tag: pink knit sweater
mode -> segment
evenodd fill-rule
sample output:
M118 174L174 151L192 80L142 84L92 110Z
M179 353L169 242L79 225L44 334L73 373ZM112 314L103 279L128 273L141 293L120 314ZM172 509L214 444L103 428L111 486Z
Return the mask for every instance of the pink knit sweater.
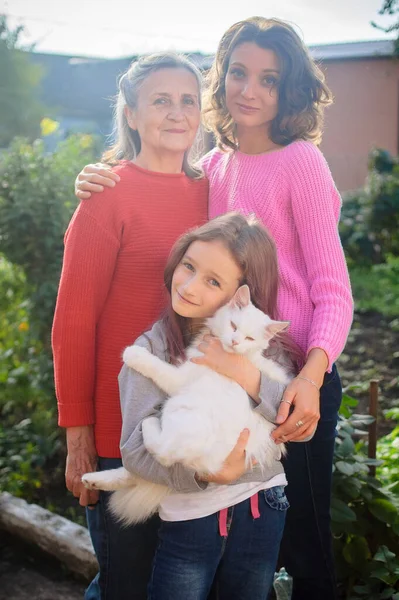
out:
M249 155L238 152L222 152L216 148L204 157L201 163L210 183L209 214L211 218L229 211L238 211L247 214L254 213L270 231L277 245L281 281L278 304L281 318L291 321L290 332L293 338L306 353L316 346L325 350L329 358L329 371L336 359L343 350L352 321L353 305L347 268L337 229L341 205L341 199L335 186L328 166L321 152L311 142L297 141L278 151L257 155Z

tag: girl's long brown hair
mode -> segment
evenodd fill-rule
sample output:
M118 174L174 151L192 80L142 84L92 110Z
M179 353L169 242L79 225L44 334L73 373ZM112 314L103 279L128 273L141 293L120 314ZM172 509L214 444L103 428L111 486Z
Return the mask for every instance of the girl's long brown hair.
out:
M222 243L231 254L242 272L242 278L239 285L247 284L250 288L252 304L274 319L278 319L277 308L277 299L279 279L276 247L273 240L265 228L258 222L254 216L246 217L237 213L230 213L216 218L201 226L191 230L181 236L174 245L169 256L164 272L164 281L168 294L168 305L163 320L168 350L172 362L174 363L185 356L185 349L190 341L190 320L175 313L171 304L171 291L173 275L191 244L196 241L209 242L218 241ZM287 334L281 334L271 346L271 352L282 349L288 352L295 364L300 364L303 360L303 353Z
M230 148L237 149L237 141L235 137L235 125L226 107L225 94L225 82L231 55L234 49L241 44L251 42L262 48L274 51L280 63L281 75L278 84L278 112L270 125L270 137L273 142L283 146L297 139L309 140L319 144L321 140L324 107L332 102L332 95L324 80L324 75L313 60L301 39L290 24L278 19L268 19L261 17L252 17L232 25L224 34L219 44L215 59L207 78L207 88L204 99L204 117L206 125L215 135L218 145L222 149Z

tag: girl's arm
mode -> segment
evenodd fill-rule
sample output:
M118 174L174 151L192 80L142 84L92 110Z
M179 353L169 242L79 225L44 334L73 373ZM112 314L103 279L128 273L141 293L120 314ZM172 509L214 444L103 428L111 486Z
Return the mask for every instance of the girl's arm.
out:
M162 405L166 398L166 394L159 389L153 381L124 365L119 376L119 382L122 417L121 451L123 464L127 470L155 483L165 485L178 492L183 493L200 491L206 487L207 483L199 479L194 470L189 469L178 463L169 468L160 465L144 446L142 424L145 419L153 416L160 418ZM227 459L225 464L220 473L214 475L206 480L217 483L226 484L234 482L246 471L245 450L248 434L244 432L240 437L235 448ZM151 352L150 344L147 338L143 336L137 340L136 344L145 348ZM156 354L160 358L164 360L164 356Z
M234 380L244 389L254 402L254 410L259 413L270 422L275 422L285 389L284 385L265 376L246 357L226 352L223 347L220 341L210 335L206 335L198 348L205 355L200 358L193 358L192 362L205 365L219 373Z

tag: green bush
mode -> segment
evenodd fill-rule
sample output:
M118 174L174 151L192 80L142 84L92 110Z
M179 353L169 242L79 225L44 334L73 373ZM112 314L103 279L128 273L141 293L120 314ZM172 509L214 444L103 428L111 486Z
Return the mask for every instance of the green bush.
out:
M387 484L369 474L369 465L382 466L382 461L367 458L362 438L366 433L365 429L373 419L369 416L353 414L352 410L357 406L357 401L348 396L344 396L334 459L333 494L331 514L334 539L334 548L339 578L344 588L346 596L349 600L361 599L368 600L399 599L399 508L398 485ZM393 456L385 455L384 468L389 471L397 467L393 461Z
M353 266L350 270L350 275L356 310L361 312L368 311L373 311L378 312L388 317L397 317L399 314L399 256L386 255L386 263L367 266Z
M87 162L93 162L95 149L93 140L89 135L71 137L60 144L54 153L46 153L43 141L37 141L32 144L20 139L16 140L5 154L0 157L0 252L12 263L21 267L30 291L30 321L36 336L48 351L50 344L50 331L63 253L63 235L77 203L73 190L75 176Z
M390 156L388 152L376 149L370 154L369 165L369 173L365 188L354 193L347 195L343 203L340 227L340 234L346 255L352 265L365 266L385 262L387 255L399 256L399 166L398 159Z
M399 495L399 408L393 408L385 412L385 418L397 421L396 422L396 427L387 435L379 439L377 445L377 455L384 463L378 468L377 473L380 479L385 485L389 485Z
M0 156L0 333L0 487L30 500L35 498L35 492L46 479L44 465L60 451L60 432L57 428L50 343L50 333L63 253L63 238L66 227L77 204L73 191L73 185L76 174L86 163L94 160L95 145L89 136L74 136L63 142L53 154L47 154L41 141L30 144L23 140L16 140L7 153Z

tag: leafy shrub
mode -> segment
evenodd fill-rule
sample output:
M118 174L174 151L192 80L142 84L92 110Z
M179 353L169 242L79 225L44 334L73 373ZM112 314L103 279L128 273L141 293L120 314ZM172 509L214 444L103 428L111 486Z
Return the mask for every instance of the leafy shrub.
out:
M54 153L46 153L43 141L37 141L32 144L20 139L14 142L7 153L0 157L0 250L10 262L21 267L30 291L30 320L36 336L43 344L44 348L49 349L50 341L50 331L63 253L63 236L68 223L77 204L73 191L74 178L85 163L94 161L95 146L92 137L86 136L73 136L60 144Z
M399 166L398 159L390 156L388 152L376 149L370 154L369 165L369 174L365 188L357 192L348 195L344 200L342 211L340 227L340 234L346 255L352 264L361 265L369 265L384 262L388 254L399 256Z
M379 479L369 474L369 465L381 465L382 461L368 459L364 450L365 444L360 438L367 434L365 429L373 419L367 415L352 414L352 409L356 407L358 401L344 395L334 459L333 494L331 515L334 538L334 548L339 577L345 589L346 597L351 600L360 599L368 600L399 599L399 561L397 557L399 553L399 498L397 492L392 485L386 485ZM394 467L389 456L384 464L387 469Z
M74 136L63 142L53 154L47 154L41 141L30 144L23 140L16 140L7 153L0 157L0 283L0 487L31 500L45 478L44 466L60 449L60 431L57 427L50 344L50 331L62 261L64 232L77 203L73 193L73 185L76 174L84 164L94 160L95 145L89 136Z
M355 266L350 269L350 275L354 298L355 298L355 306L357 311L373 311L381 313L388 317L397 317L399 314L399 256L388 255L385 263L368 266Z
M388 419L396 420L397 423L395 428L387 435L379 439L377 445L377 454L384 463L378 468L377 473L381 481L386 485L392 486L390 488L394 493L399 494L399 408L394 408L386 411L385 416Z

